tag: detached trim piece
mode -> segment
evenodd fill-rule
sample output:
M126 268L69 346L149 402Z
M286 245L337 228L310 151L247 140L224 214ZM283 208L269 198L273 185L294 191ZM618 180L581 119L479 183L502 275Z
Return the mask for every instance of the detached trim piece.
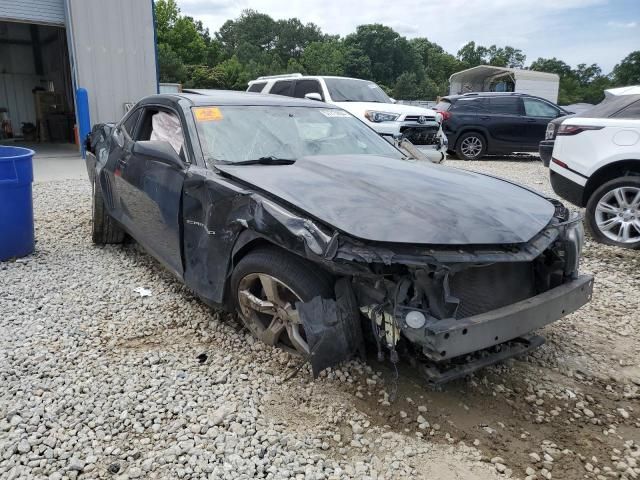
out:
M424 352L429 359L435 361L443 361L493 346L527 334L557 320L581 307L591 299L593 287L593 277L589 275L582 275L575 280L561 285L537 296L488 312L463 319L448 319L437 322L427 327L427 339L430 344L430 348L425 347Z

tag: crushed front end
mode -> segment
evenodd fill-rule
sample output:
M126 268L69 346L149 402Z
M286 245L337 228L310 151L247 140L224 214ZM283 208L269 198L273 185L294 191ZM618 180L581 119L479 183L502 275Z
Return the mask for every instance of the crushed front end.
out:
M469 374L476 369L528 351L542 344L544 340L532 332L576 310L591 299L594 278L578 273L584 233L580 217L576 214L570 218L567 210L558 202L556 216L550 225L527 244L491 247L435 248L420 252L394 251L392 257L380 255L394 262L371 264L372 274L353 276L353 287L357 297L360 311L368 320L363 328L370 328L381 356L385 349L389 351L391 360L405 354L420 361L429 382L438 383Z

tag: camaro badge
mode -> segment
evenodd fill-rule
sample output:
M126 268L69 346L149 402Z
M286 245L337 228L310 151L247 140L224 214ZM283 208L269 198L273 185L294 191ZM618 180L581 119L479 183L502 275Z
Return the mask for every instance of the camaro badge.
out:
M199 226L203 228L207 233L209 235L215 235L215 231L211 230L209 230L205 224L201 222L196 221L187 219L186 222L187 224Z

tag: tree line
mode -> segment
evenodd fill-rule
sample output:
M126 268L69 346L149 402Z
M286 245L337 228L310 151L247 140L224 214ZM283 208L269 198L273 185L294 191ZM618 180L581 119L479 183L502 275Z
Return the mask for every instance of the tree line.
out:
M596 103L603 99L603 89L640 83L640 50L633 52L617 64L611 73L605 75L598 65L579 64L575 68L556 58L539 58L525 67L526 57L521 50L510 46L498 47L494 45L487 47L469 42L454 55L424 37L408 39L387 26L380 24L359 25L353 33L343 37L325 34L313 23L303 23L297 18L275 20L268 15L252 10L244 10L238 18L226 21L213 36L200 20L181 14L175 0L156 0L155 6L160 82L182 83L184 87L246 90L248 81L264 75L298 72L310 75L339 75L373 80L394 98L408 100L431 100L448 93L448 82L450 75L461 70L483 64L520 68L556 73L560 76L559 104L565 105L580 102Z

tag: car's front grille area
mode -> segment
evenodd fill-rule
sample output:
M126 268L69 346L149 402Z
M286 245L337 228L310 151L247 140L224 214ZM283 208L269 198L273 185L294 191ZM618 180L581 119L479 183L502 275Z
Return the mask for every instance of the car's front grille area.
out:
M404 126L400 128L400 133L404 135L410 142L416 145L434 145L438 144L438 127L432 126Z
M409 115L405 117L404 121L409 122L418 122L418 120L421 116L415 115ZM426 121L435 121L435 117L429 116L422 116Z
M450 293L461 301L455 315L456 318L464 318L486 312L512 304L535 295L535 285L533 264L526 262L514 262L512 263L497 263L492 265L472 267L454 275L450 281Z

